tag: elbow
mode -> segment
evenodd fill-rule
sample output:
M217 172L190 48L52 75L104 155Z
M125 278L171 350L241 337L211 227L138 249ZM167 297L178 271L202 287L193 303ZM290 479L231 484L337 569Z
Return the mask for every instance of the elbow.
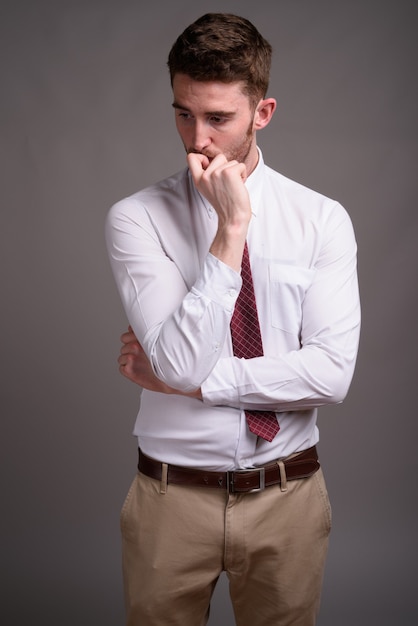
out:
M217 362L221 353L220 349L223 344L222 339L215 341L209 336L198 334L199 342L194 337L181 333L177 333L177 341L173 340L173 334L169 335L164 328L155 339L150 349L150 359L154 372L159 379L169 386L183 393L189 393L199 389L211 373Z
M160 358L153 358L151 362L155 375L163 382L170 387L182 393L190 393L200 388L212 370L216 362L216 359L200 359L186 365L187 360L175 358L170 358L168 354L164 353Z
M352 381L354 370L354 365L347 367L347 364L339 364L331 368L320 387L321 387L322 396L324 400L324 404L338 404L344 401L348 393Z
M200 380L195 377L197 376L189 376L183 373L179 372L175 372L171 371L167 373L158 371L156 375L163 382L169 387L177 391L182 394L189 394L194 392L200 388L204 381L204 379Z
M176 390L181 393L187 394L195 391L200 388L201 384L196 378L186 374L187 373L170 370L166 372L164 371L157 371L158 378L171 388Z
M358 335L354 338L352 334L351 341L340 342L339 345L322 345L320 352L316 352L317 357L312 365L311 373L315 371L314 379L312 380L313 386L321 399L324 405L338 404L344 401L349 391L354 374L358 350Z
M351 379L347 384L347 380L343 380L337 385L334 388L328 397L328 401L327 404L338 404L342 403L345 399L347 395L350 385Z

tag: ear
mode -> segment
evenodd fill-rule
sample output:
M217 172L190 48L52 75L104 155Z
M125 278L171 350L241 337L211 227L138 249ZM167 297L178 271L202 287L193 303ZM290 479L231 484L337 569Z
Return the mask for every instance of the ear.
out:
M271 119L276 108L277 104L276 100L273 98L269 98L260 100L256 108L254 118L254 130L260 130L267 126Z

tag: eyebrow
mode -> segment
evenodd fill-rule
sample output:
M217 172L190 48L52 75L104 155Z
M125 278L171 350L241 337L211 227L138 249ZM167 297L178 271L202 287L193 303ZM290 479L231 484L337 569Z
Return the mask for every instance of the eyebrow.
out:
M205 115L211 116L222 117L232 117L237 113L234 111L214 110L216 111L207 111L206 110ZM173 108L185 111L190 112L190 108L189 110L188 107L184 106L179 103L175 101L171 104Z

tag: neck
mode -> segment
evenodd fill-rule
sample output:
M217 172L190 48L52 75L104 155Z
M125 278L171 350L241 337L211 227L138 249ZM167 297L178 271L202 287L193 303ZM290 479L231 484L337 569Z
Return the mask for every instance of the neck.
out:
M244 161L246 167L247 173L247 179L255 169L258 163L259 159L259 155L257 147L255 143L256 142L254 142L251 147L247 156Z

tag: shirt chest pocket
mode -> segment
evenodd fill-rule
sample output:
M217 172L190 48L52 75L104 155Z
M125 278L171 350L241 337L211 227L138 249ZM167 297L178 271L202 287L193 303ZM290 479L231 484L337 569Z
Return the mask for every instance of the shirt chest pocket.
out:
M312 283L316 270L296 266L277 263L270 263L269 269L270 309L272 326L292 334L299 334L302 322L302 308L306 292Z

